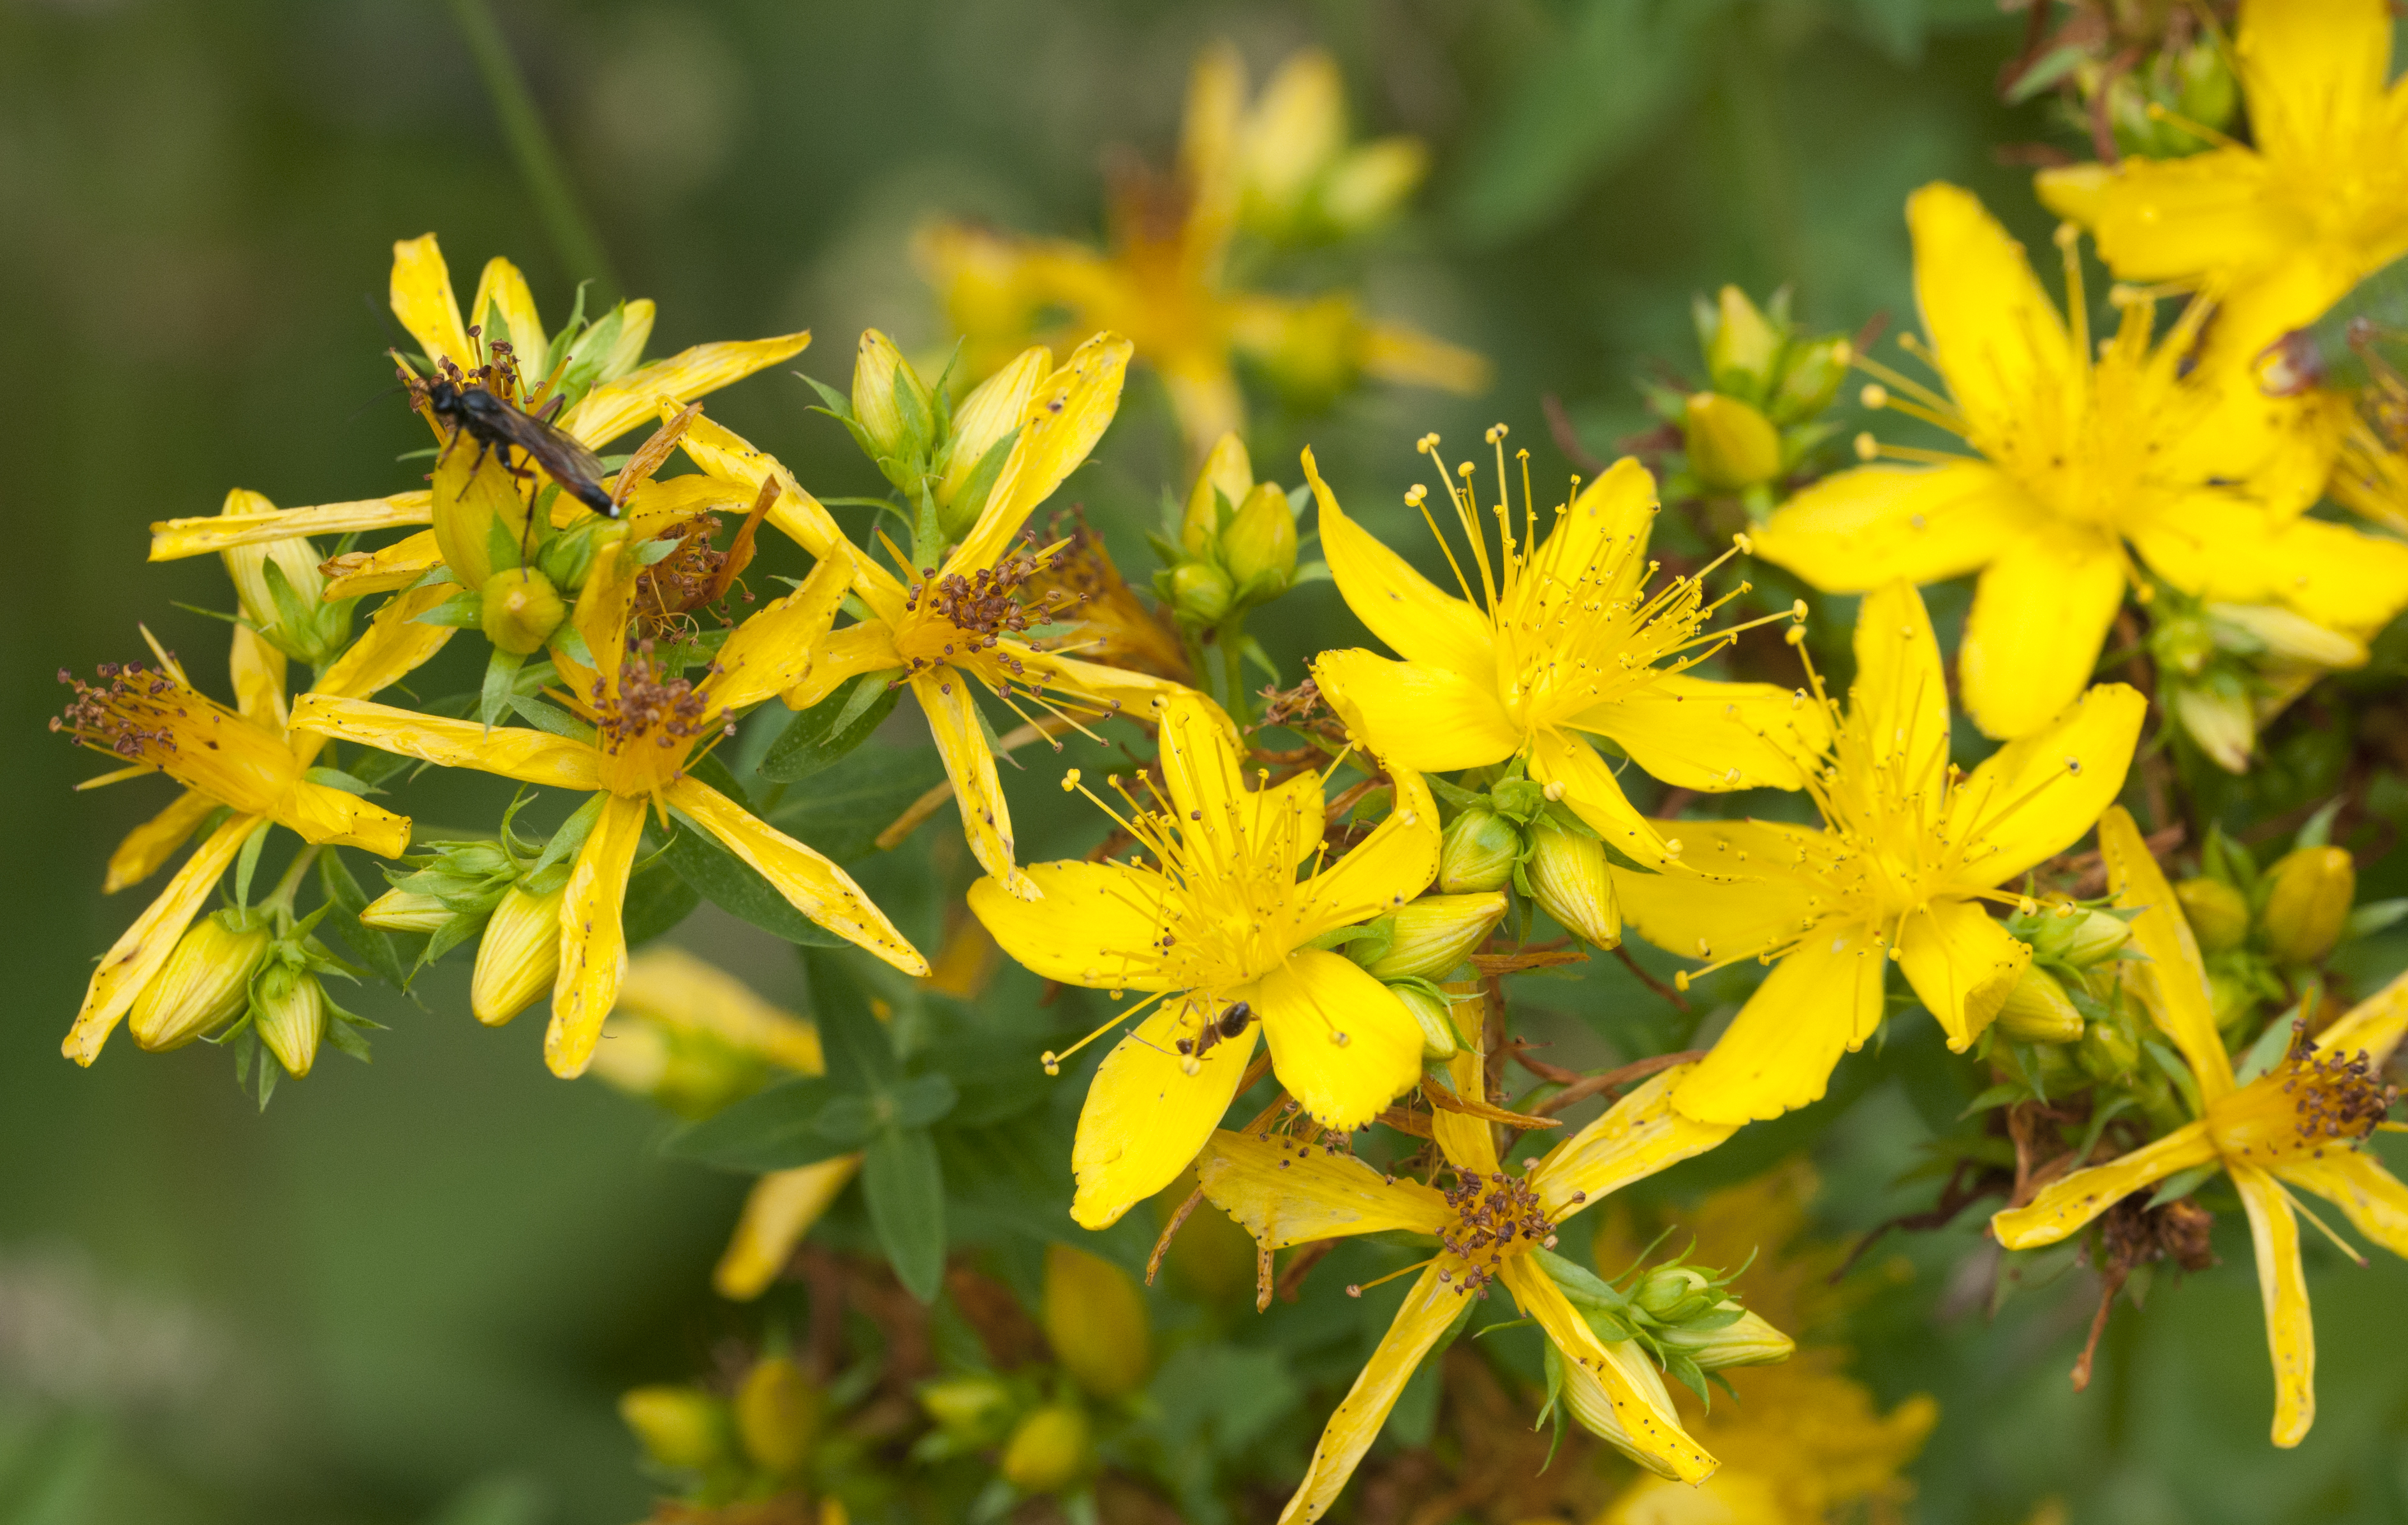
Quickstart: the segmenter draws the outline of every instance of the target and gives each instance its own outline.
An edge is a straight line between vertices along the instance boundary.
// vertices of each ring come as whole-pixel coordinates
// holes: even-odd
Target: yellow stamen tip
[[[1887,389],[1877,383],[1869,383],[1860,390],[1859,395],[1862,406],[1868,408],[1878,409],[1885,406],[1888,400]]]
[[[1854,450],[1859,460],[1868,463],[1873,461],[1879,453],[1879,444],[1870,431],[1858,433],[1854,441]]]

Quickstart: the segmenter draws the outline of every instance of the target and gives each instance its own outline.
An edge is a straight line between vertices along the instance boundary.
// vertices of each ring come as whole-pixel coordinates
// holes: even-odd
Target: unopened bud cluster
[[[1154,577],[1154,588],[1182,628],[1193,634],[1216,630],[1252,607],[1282,595],[1294,584],[1297,571],[1297,510],[1288,493],[1270,481],[1256,482],[1245,445],[1233,432],[1215,443],[1177,517],[1154,541],[1165,564]]]
[[[1485,794],[1462,802],[1442,830],[1438,888],[1451,894],[1494,893],[1510,886],[1539,905],[1565,930],[1593,947],[1611,949],[1621,941],[1621,925],[1604,847],[1595,832],[1537,782],[1513,774],[1494,782]]]
[[[1836,430],[1821,417],[1843,383],[1851,359],[1850,343],[1841,335],[1802,335],[1791,320],[1785,288],[1762,309],[1736,287],[1725,286],[1713,301],[1698,297],[1694,316],[1708,374],[1708,387],[1684,393],[1670,388],[1650,388],[1649,406],[1681,433],[1687,467],[1666,483],[1666,496],[1738,496],[1758,521],[1770,512],[1775,487],[1799,470],[1808,454]]]

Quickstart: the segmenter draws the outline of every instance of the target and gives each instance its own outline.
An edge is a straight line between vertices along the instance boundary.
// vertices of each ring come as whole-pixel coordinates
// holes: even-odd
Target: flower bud
[[[2221,132],[2229,128],[2240,104],[2238,84],[2214,37],[2199,40],[2173,61],[2173,73],[2178,85],[2177,110],[2184,119]]]
[[[2350,855],[2344,848],[2328,846],[2298,848],[2277,861],[2268,872],[2268,886],[2260,924],[2267,948],[2281,962],[2292,965],[2313,964],[2324,958],[2339,942],[2356,894],[2355,868]]]
[[[940,463],[940,476],[933,492],[945,534],[952,539],[966,534],[984,506],[986,498],[1009,456],[1008,446],[991,465],[986,458],[1023,426],[1031,395],[1052,371],[1052,352],[1043,347],[1032,347],[972,390],[953,410]]]
[[[923,1409],[939,1427],[968,1447],[976,1447],[993,1444],[1001,1439],[1008,1428],[1011,1404],[1010,1390],[993,1375],[965,1375],[927,1383],[916,1390]]]
[[[2027,963],[2017,984],[2010,991],[1996,1018],[2000,1029],[2008,1038],[2024,1043],[2064,1044],[2079,1041],[2084,1032],[2084,1019],[2057,980],[2036,963]]]
[[[1387,952],[1367,969],[1383,981],[1413,977],[1441,979],[1456,968],[1504,915],[1507,900],[1499,891],[1483,893],[1426,895],[1389,913],[1395,930]]]
[[[1115,1398],[1135,1390],[1145,1380],[1150,1361],[1150,1319],[1142,1292],[1127,1274],[1107,1261],[1058,1242],[1048,1246],[1043,1289],[1042,1321],[1046,1335],[1061,1366],[1084,1389],[1101,1398]]]
[[[1522,849],[1521,837],[1511,823],[1481,805],[1468,807],[1446,826],[1442,836],[1439,888],[1447,893],[1473,893],[1500,890],[1510,879]]]
[[[2084,969],[2112,957],[2130,942],[2129,925],[2122,919],[2103,911],[2088,910],[2061,902],[2057,907],[2042,916],[2031,942],[2037,954]]]
[[[896,473],[889,463],[907,464],[929,449],[933,418],[931,392],[885,335],[874,329],[864,332],[859,345],[851,397],[854,420],[892,480]]]
[[[619,1400],[620,1416],[656,1466],[692,1473],[708,1470],[734,1459],[727,1405],[710,1394],[689,1386],[653,1385],[630,1390]]]
[[[1852,350],[1846,338],[1831,337],[1805,345],[1794,351],[1784,366],[1782,380],[1770,404],[1770,416],[1776,424],[1791,424],[1813,417],[1828,406],[1847,378]]]
[[[358,919],[365,925],[383,931],[407,934],[432,934],[451,919],[454,913],[436,896],[395,889],[386,891],[361,910]]]
[[[1054,1492],[1078,1478],[1089,1466],[1091,1448],[1090,1424],[1082,1410],[1068,1404],[1054,1404],[1034,1410],[1016,1427],[1005,1447],[1000,1469],[1007,1481],[1026,1494]]]
[[[1345,126],[1342,87],[1335,60],[1323,49],[1305,49],[1292,55],[1270,78],[1240,135],[1239,166],[1250,220],[1275,236],[1292,232],[1313,183],[1344,147]]]
[[[2216,765],[2233,774],[2246,773],[2256,743],[2257,728],[2254,707],[2237,680],[2222,682],[2172,685],[2171,709],[2186,733]]]
[[[255,1028],[262,1041],[294,1078],[302,1078],[309,1073],[325,1033],[327,1015],[323,991],[315,974],[305,968],[274,962],[259,975],[253,992],[252,1008]]]
[[[1274,483],[1263,482],[1253,488],[1220,539],[1221,562],[1240,591],[1252,591],[1257,598],[1283,592],[1292,581],[1297,564],[1297,520],[1285,494]]]
[[[1784,343],[1782,334],[1737,286],[1723,286],[1713,306],[1699,311],[1699,328],[1709,371],[1717,391],[1760,397]]]
[[[603,546],[625,539],[626,522],[590,515],[577,520],[547,541],[536,557],[536,567],[564,597],[581,591]]]
[[[1187,500],[1181,531],[1181,544],[1192,556],[1204,554],[1219,535],[1219,502],[1224,499],[1233,512],[1245,501],[1254,485],[1250,458],[1240,437],[1232,431],[1224,435],[1211,450]]]
[[[1177,565],[1171,576],[1171,601],[1178,619],[1192,627],[1215,625],[1228,612],[1234,591],[1226,574],[1208,562],[1191,561]]]
[[[1711,1287],[1705,1275],[1685,1265],[1665,1265],[1646,1275],[1633,1293],[1633,1301],[1644,1312],[1665,1324],[1676,1324],[1715,1308],[1726,1300],[1720,1292]]]
[[[250,983],[273,941],[267,918],[258,912],[227,908],[200,919],[186,932],[162,969],[139,991],[130,1013],[129,1027],[138,1046],[146,1051],[167,1051],[208,1034],[233,1020],[246,1006]]]
[[[1430,157],[1426,146],[1417,138],[1399,135],[1380,139],[1353,150],[1340,160],[1325,181],[1320,193],[1321,214],[1340,234],[1357,233],[1385,222],[1426,176]]]
[[[1422,986],[1411,984],[1399,984],[1389,987],[1391,992],[1414,1018],[1422,1035],[1422,1053],[1425,1062],[1440,1062],[1453,1057],[1461,1045],[1449,1019],[1449,1004],[1434,997]]]
[[[2120,1025],[2111,1021],[2089,1021],[2079,1042],[2074,1047],[2075,1057],[2082,1069],[2095,1080],[2104,1084],[2118,1083],[2132,1075],[2141,1057],[2134,1038]]]
[[[566,896],[566,882],[559,888],[543,894],[529,893],[522,885],[513,885],[495,906],[480,938],[472,976],[471,1009],[480,1021],[491,1027],[504,1024],[553,986],[560,962],[559,909]]]
[[[1707,1331],[1676,1326],[1662,1332],[1656,1336],[1664,1346],[1686,1353],[1701,1370],[1711,1370],[1775,1363],[1787,1360],[1796,1350],[1795,1342],[1754,1312],[1742,1312],[1737,1320]],[[1715,1311],[1728,1310],[1733,1304],[1727,1300]]]
[[[745,1452],[757,1466],[781,1476],[798,1474],[807,1462],[820,1426],[822,1397],[791,1358],[780,1356],[760,1360],[744,1377],[732,1404],[736,1428]]]
[[[1542,819],[1530,831],[1532,849],[1526,862],[1526,876],[1534,899],[1558,924],[1596,948],[1613,948],[1621,941],[1619,913],[1602,843],[1595,837],[1558,827]]]
[[[2198,877],[2178,881],[2172,889],[2202,953],[2210,956],[2238,948],[2246,939],[2252,919],[2247,901],[2239,890],[2216,878]]]
[[[494,573],[482,586],[481,628],[496,648],[522,658],[543,648],[566,616],[566,605],[547,577],[539,569],[512,567]]]
[[[2364,665],[2370,655],[2364,643],[2284,607],[2210,603],[2205,609],[2221,639],[2217,644],[2229,646],[2246,655],[2267,655],[2281,662],[2333,669],[2348,669]]]
[[[1704,485],[1719,491],[1735,491],[1772,480],[1782,469],[1781,444],[1777,432],[1761,412],[1743,401],[1716,392],[1698,392],[1688,398],[1684,423],[1684,443],[1692,471]]]

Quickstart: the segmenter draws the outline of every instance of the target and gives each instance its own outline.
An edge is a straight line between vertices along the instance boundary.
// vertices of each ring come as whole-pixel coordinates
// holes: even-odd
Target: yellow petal
[[[1964,846],[1964,884],[1977,889],[2000,885],[2075,843],[2121,791],[2147,707],[2146,697],[2121,683],[2095,685],[2046,726],[1999,749],[1952,793],[1943,833]]]
[[[1077,1187],[1070,1216],[1084,1228],[1102,1229],[1118,1220],[1131,1206],[1158,1193],[1191,1164],[1219,1125],[1243,1077],[1256,1040],[1253,1025],[1197,1056],[1197,1074],[1186,1075],[1175,1045],[1221,1017],[1221,1003],[1198,993],[1166,1000],[1116,1045],[1098,1068],[1081,1112],[1071,1157]]]
[[[2036,187],[2049,209],[2090,228],[2102,259],[2123,278],[2137,280],[2172,279],[2215,271],[2257,270],[2283,257],[2298,239],[2297,223],[2281,206],[2280,192],[2263,157],[2246,149],[2227,147],[2164,162],[2127,157],[2118,167],[2086,164],[2041,172]]]
[[[849,625],[827,635],[802,678],[781,695],[788,707],[798,710],[810,708],[824,699],[844,682],[864,673],[889,672],[907,665],[894,645],[893,629],[882,620],[871,620]]]
[[[1831,742],[1827,712],[1820,705],[1799,702],[1799,691],[1770,684],[1717,682],[1670,673],[1643,691],[1594,707],[1569,723],[1613,739],[1651,776],[1677,787],[1712,791],[1764,787],[1795,790],[1804,787],[1801,762],[1818,757]]]
[[[928,974],[927,962],[844,872],[820,852],[781,833],[690,775],[679,777],[665,792],[667,803],[692,819],[766,879],[808,919],[861,947],[904,973],[917,976]]]
[[[1654,1076],[1548,1154],[1529,1178],[1549,1218],[1558,1221],[1615,1190],[1719,1145],[1737,1131],[1737,1123],[1701,1123],[1674,1109],[1670,1097],[1696,1066],[1684,1063]]]
[[[2013,1251],[2054,1244],[2075,1233],[2127,1196],[2184,1171],[2215,1162],[2217,1155],[2204,1121],[2192,1123],[2106,1163],[2077,1170],[2042,1188],[2028,1204],[1993,1215],[1992,1231],[2001,1245]]]
[[[586,445],[598,449],[638,424],[658,419],[664,404],[683,405],[801,352],[810,342],[807,332],[749,341],[721,341],[699,345],[640,368],[611,384],[596,388],[563,413],[558,426]]]
[[[554,986],[552,1018],[545,1034],[545,1061],[552,1074],[572,1079],[585,1070],[608,1014],[615,1004],[627,962],[623,913],[628,876],[644,824],[646,801],[609,795],[577,856],[560,909],[561,962]]]
[[[2352,141],[2381,105],[2393,52],[2392,15],[2382,0],[2244,0],[2233,47],[2246,93],[2253,136],[2274,163],[2306,164],[2346,155],[2358,146]]]
[[[1487,1120],[1459,1112],[1435,1108],[1430,1115],[1431,1136],[1446,1161],[1463,1172],[1491,1176],[1500,1167],[1494,1127]],[[1458,1048],[1446,1062],[1447,1079],[1457,1096],[1486,1099],[1484,1060],[1478,1048],[1467,1045]],[[1467,1030],[1475,1034],[1483,1033],[1480,1013],[1484,999],[1476,994],[1461,999],[1469,1006]]]
[[[1616,564],[1628,584],[1614,591],[1627,596],[1644,571],[1645,554],[1659,503],[1655,478],[1635,457],[1623,457],[1584,486],[1557,520],[1532,563],[1550,569],[1558,585],[1541,595],[1558,601],[1564,596],[1562,584],[1577,583],[1582,572],[1596,574]]]
[[[2346,1058],[2354,1050],[2367,1053],[2372,1068],[2379,1070],[2387,1064],[2408,1029],[2408,975],[2402,975],[2347,1012],[2315,1038],[2320,1049]]]
[[[588,791],[601,789],[601,755],[586,744],[522,728],[482,726],[477,722],[429,716],[342,696],[310,692],[294,700],[293,727],[447,766],[470,767],[540,785]]]
[[[532,294],[523,276],[511,262],[497,256],[487,261],[469,307],[466,320],[483,329],[480,338],[489,347],[503,341],[510,345],[520,371],[530,388],[542,378],[538,375],[549,347]]]
[[[1866,595],[1860,608],[1853,642],[1858,671],[1850,696],[1850,722],[1870,739],[1875,766],[1903,771],[1903,777],[1937,787],[1946,765],[1949,744],[1948,694],[1939,649],[1922,598],[1909,583],[1891,583]]]
[[[1309,774],[1272,790],[1249,790],[1240,775],[1233,726],[1211,700],[1186,689],[1175,689],[1162,711],[1159,747],[1165,791],[1181,832],[1209,846],[1205,857],[1227,862],[1253,862],[1268,856],[1298,864],[1310,858],[1322,841],[1324,820],[1319,777]],[[1299,941],[1324,929],[1297,934]]]
[[[1268,1139],[1224,1130],[1211,1134],[1197,1162],[1197,1180],[1209,1199],[1268,1250],[1335,1237],[1394,1231],[1431,1234],[1455,1222],[1455,1215],[1437,1190],[1406,1177],[1388,1182],[1382,1174],[1351,1154],[1332,1155],[1276,1133]]]
[[[417,583],[428,571],[442,563],[441,552],[433,531],[422,531],[373,551],[350,553],[331,559],[329,564],[333,571],[322,594],[329,601],[367,596],[374,593],[398,591]]]
[[[1443,341],[1408,325],[1374,321],[1363,324],[1358,359],[1364,376],[1396,384],[1425,386],[1469,396],[1486,391],[1494,371],[1487,358],[1476,351]]]
[[[1916,298],[1923,323],[1953,397],[1976,430],[2011,431],[2031,402],[2055,391],[2072,367],[2088,358],[2073,355],[2061,318],[2038,281],[2020,244],[2012,239],[1971,193],[1950,184],[1932,183],[1910,195],[1907,213],[1914,246]]]
[[[1261,1021],[1278,1078],[1303,1109],[1325,1126],[1348,1131],[1363,1126],[1419,1078],[1422,1045],[1419,1025],[1386,987],[1342,955],[1305,948],[1292,954],[1280,968],[1232,994],[1250,1003]]]
[[[1416,1278],[1392,1323],[1347,1394],[1333,1412],[1317,1444],[1304,1477],[1279,1518],[1279,1525],[1299,1525],[1321,1518],[1339,1496],[1352,1474],[1383,1427],[1405,1385],[1426,1354],[1464,1309],[1459,1281],[1439,1282],[1440,1264],[1432,1264]]]
[[[1530,739],[1530,777],[1543,785],[1563,784],[1562,802],[1608,843],[1637,862],[1652,865],[1665,862],[1664,840],[1656,827],[1631,805],[1613,773],[1586,740],[1569,729],[1551,727],[1536,732]]]
[[[2107,808],[2098,824],[2099,843],[2115,905],[2140,912],[2129,923],[2135,948],[2149,961],[2132,973],[2146,999],[2143,1004],[2189,1065],[2205,1102],[2229,1093],[2235,1087],[2234,1073],[2216,1024],[2203,960],[2189,923],[2129,814],[2119,805]]]
[[[816,558],[847,554],[842,549],[851,543],[827,509],[810,494],[780,462],[710,418],[695,418],[679,438],[678,447],[703,472],[721,480],[756,491],[765,475],[779,477],[781,493],[766,517],[768,522],[797,542]],[[847,556],[854,564],[870,564],[866,556]]]
[[[2123,597],[2127,571],[2115,542],[2092,530],[2052,526],[2038,529],[2010,547],[1982,573],[1960,648],[1959,671],[1964,706],[1985,734],[2003,738],[2028,734],[2060,714],[2086,686]]]
[[[424,624],[416,618],[446,601],[456,590],[454,585],[439,584],[401,593],[382,604],[366,631],[321,674],[311,691],[320,695],[351,699],[363,699],[403,677],[437,654],[456,632],[454,627]],[[295,731],[289,738],[295,757],[306,768],[323,746],[324,735]]]
[[[238,814],[224,822],[193,852],[162,891],[103,956],[90,982],[79,1012],[63,1046],[63,1052],[80,1065],[91,1065],[112,1030],[131,1007],[142,988],[164,965],[251,832],[262,824],[262,817]]]
[[[710,703],[722,711],[740,711],[802,681],[810,674],[849,586],[846,566],[832,558],[820,562],[798,588],[746,619],[724,644],[715,662],[720,673],[708,680]]]
[[[2372,631],[2386,624],[2408,605],[2408,543],[2316,519],[2302,518],[2293,520],[2264,546],[2262,567],[2271,596],[2326,624],[2355,631]]]
[[[410,832],[409,820],[342,790],[305,780],[296,780],[280,798],[270,817],[315,844],[355,847],[386,857],[397,856],[408,848]]]
[[[1031,396],[1017,440],[975,524],[945,565],[945,572],[971,575],[995,563],[1028,518],[1088,456],[1115,416],[1132,346],[1117,335],[1103,332],[1089,338]]]
[[[130,832],[108,860],[103,893],[112,893],[148,877],[179,848],[218,806],[217,800],[187,789],[156,816]]]
[[[1351,734],[1387,759],[1424,771],[1450,771],[1503,762],[1521,748],[1521,735],[1498,704],[1493,686],[1469,679],[1452,668],[1426,663],[1391,661],[1363,648],[1326,651],[1313,660],[1312,669],[1320,691],[1344,721]]]
[[[1782,871],[1797,858],[1797,838],[1820,838],[1820,833],[1777,823],[1683,821],[1678,824],[1684,848],[1681,862],[1653,875],[1612,869],[1617,899],[1626,920],[1651,943],[1681,957],[1709,961],[1751,955],[1789,944],[1809,924],[1824,893],[1816,883]]]
[[[1310,449],[1302,456],[1306,477],[1315,495],[1324,553],[1339,590],[1350,608],[1375,635],[1410,662],[1445,668],[1493,692],[1496,688],[1494,640],[1487,618],[1469,602],[1444,593],[1403,559],[1347,517],[1318,472]]]
[[[1830,920],[1806,935],[1801,946],[1779,961],[1709,1053],[1674,1090],[1674,1105],[1684,1114],[1700,1121],[1727,1124],[1770,1119],[1821,1098],[1842,1053],[1861,1046],[1882,1017],[1885,954],[1869,929]]]
[[[391,309],[428,359],[437,363],[449,359],[466,371],[480,363],[468,341],[446,264],[433,233],[395,243],[389,289]]]
[[[1720,1464],[1683,1430],[1661,1381],[1644,1362],[1633,1340],[1607,1347],[1581,1316],[1553,1279],[1526,1256],[1513,1256],[1501,1262],[1502,1276],[1522,1312],[1539,1323],[1566,1362],[1594,1384],[1611,1412],[1614,1444],[1653,1472],[1694,1484],[1711,1476]]]
[[[236,626],[232,634],[229,656],[229,675],[238,714],[274,731],[283,731],[286,721],[286,685],[287,663],[284,655],[248,626]]]
[[[2315,1155],[2288,1160],[2274,1172],[2287,1183],[2312,1190],[2336,1204],[2358,1232],[2400,1256],[2408,1257],[2408,1189],[2373,1154],[2362,1149],[2329,1147]]]
[[[1394,808],[1369,834],[1330,866],[1305,882],[1292,904],[1292,922],[1282,934],[1293,947],[1333,928],[1349,925],[1393,910],[1414,898],[1437,877],[1441,836],[1437,809],[1426,782],[1416,771],[1393,765],[1389,771],[1396,790]]]
[[[746,1302],[758,1297],[779,1277],[804,1236],[858,1171],[862,1158],[855,1153],[761,1176],[750,1190],[734,1233],[712,1275],[713,1290],[730,1301]]]
[[[1008,808],[1000,786],[995,756],[977,714],[969,677],[955,668],[938,667],[910,677],[910,686],[922,705],[955,793],[955,801],[972,853],[982,868],[1014,895],[1032,899],[1037,892],[1034,883],[1017,865]]]
[[[1158,720],[1174,698],[1195,691],[1169,679],[1049,652],[1039,652],[1018,642],[1005,639],[981,658],[991,664],[1006,654],[1021,665],[1010,673],[1015,681],[1039,680],[1054,703],[1080,705],[1096,714],[1124,716],[1150,721]]]
[[[210,554],[243,546],[266,544],[299,536],[347,534],[427,524],[432,521],[432,491],[419,490],[380,498],[279,510],[178,519],[153,522],[149,560],[158,562]]]
[[[2314,1378],[2315,1352],[2310,1305],[2300,1252],[2298,1223],[2293,1207],[2276,1182],[2265,1173],[2252,1166],[2237,1166],[2230,1171],[2250,1221],[2275,1385],[2275,1414],[2272,1429],[2272,1444],[2288,1449],[2303,1440],[2314,1421],[2315,1407]]]
[[[1752,538],[1755,553],[1795,573],[1813,586],[1827,591],[1861,591],[1896,580],[1925,583],[1956,577],[1988,564],[2040,510],[2008,477],[1985,462],[1969,461],[1934,467],[1866,466],[1840,472],[1792,496]]]
[[[2031,960],[2030,947],[2008,934],[1976,901],[1935,898],[1906,919],[1899,945],[1901,970],[1918,998],[1946,1032],[1951,1049],[1961,1053],[1994,1018]]]
[[[1033,899],[1015,896],[994,879],[982,877],[968,890],[968,906],[1006,953],[1041,977],[1091,989],[1156,991],[1170,989],[1163,973],[1161,940],[1167,930],[1164,911],[1173,892],[1168,881],[1157,873],[1112,862],[1061,862],[1028,864],[1025,872],[1039,892]]]

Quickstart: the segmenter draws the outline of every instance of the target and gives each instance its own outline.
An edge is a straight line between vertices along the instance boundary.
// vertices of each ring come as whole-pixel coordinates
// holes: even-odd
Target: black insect
[[[1237,1002],[1229,1005],[1214,1022],[1207,1025],[1197,1039],[1180,1039],[1176,1046],[1181,1054],[1199,1058],[1219,1043],[1237,1038],[1254,1019],[1248,1003]]]
[[[461,373],[447,365],[442,373],[413,387],[433,416],[479,442],[480,461],[487,450],[518,449],[537,463],[564,491],[596,512],[616,519],[620,511],[609,492],[600,484],[607,468],[591,449],[549,421],[560,400],[540,416],[524,410],[489,388],[483,372]]]

